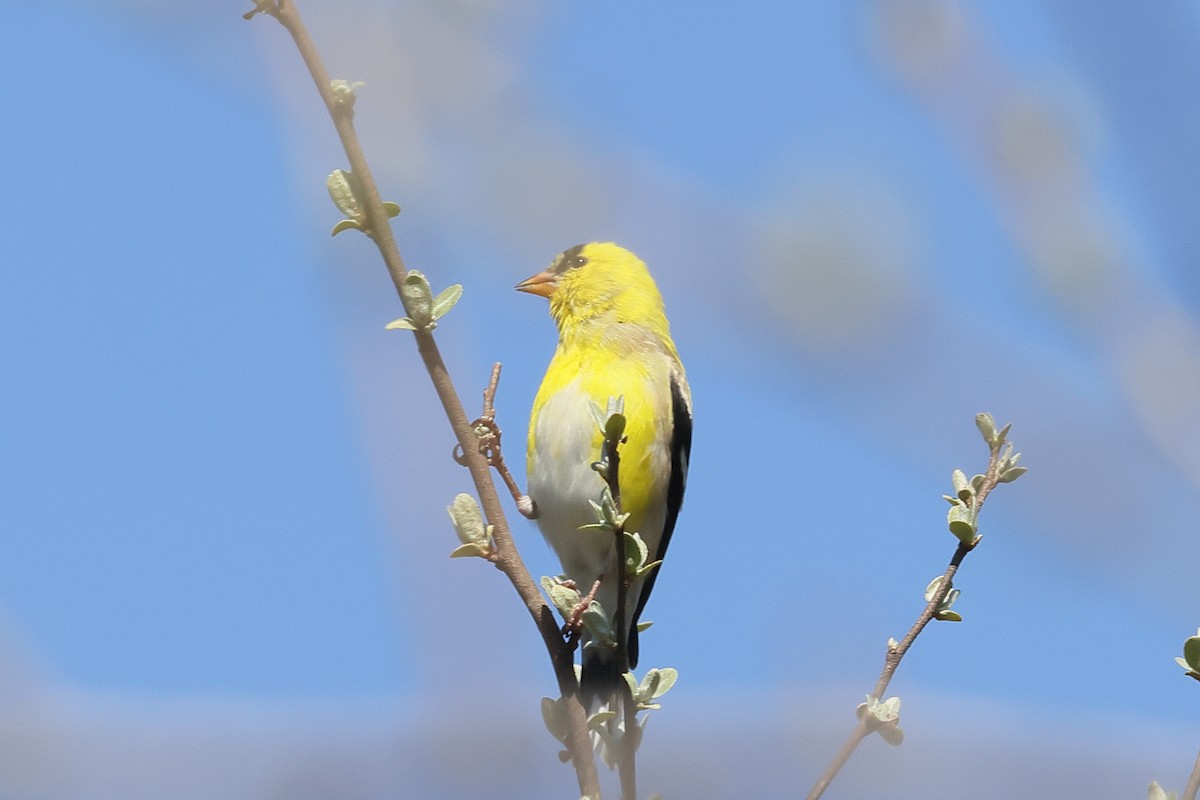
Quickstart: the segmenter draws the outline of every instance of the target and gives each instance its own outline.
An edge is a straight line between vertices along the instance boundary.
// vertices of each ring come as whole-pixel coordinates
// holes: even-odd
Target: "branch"
[[[623,677],[630,672],[628,650],[629,628],[627,623],[629,578],[626,566],[625,529],[619,481],[620,458],[619,447],[626,440],[624,434],[625,418],[619,410],[606,421],[601,463],[604,467],[602,473],[608,485],[617,514],[617,524],[613,526],[614,539],[615,567],[614,575],[619,581],[614,622],[617,646],[616,653],[618,668]],[[637,710],[629,684],[623,679],[620,684],[624,730],[620,743],[621,753],[618,762],[622,800],[637,800],[636,779]]]
[[[495,420],[494,400],[498,387],[501,370],[501,362],[496,362],[493,366],[491,377],[483,396],[484,401],[482,415],[471,423],[476,433],[479,449],[490,466],[496,470],[509,490],[520,513],[528,519],[536,519],[537,513],[531,498],[520,490],[506,464],[501,445],[502,432]],[[456,446],[454,458],[459,464],[467,466],[461,454],[461,445]]]
[[[899,699],[880,702],[900,663],[923,630],[934,619],[958,621],[962,618],[948,608],[958,594],[953,588],[953,580],[963,560],[979,543],[982,537],[977,533],[978,516],[988,495],[1000,483],[1012,482],[1024,474],[1026,468],[1016,466],[1021,454],[1013,454],[1006,440],[1010,425],[998,431],[990,415],[978,414],[975,421],[989,448],[989,459],[986,472],[969,480],[957,469],[952,478],[956,495],[946,497],[952,504],[949,520],[950,530],[960,541],[945,571],[931,583],[926,592],[927,603],[901,642],[889,641],[882,671],[865,704],[858,706],[859,721],[843,745],[807,795],[808,800],[820,798],[862,740],[875,731],[880,731],[892,744],[898,744],[902,736],[898,727]]]
[[[489,468],[488,461],[480,451],[475,431],[469,420],[429,327],[413,330],[417,348],[460,447],[488,522],[494,526],[495,564],[511,582],[538,627],[551,660],[571,725],[565,743],[573,763],[581,794],[599,798],[599,782],[586,725],[586,713],[579,699],[571,651],[566,647],[552,613],[525,566],[515,546]],[[246,18],[261,12],[274,18],[290,33],[333,122],[360,191],[356,193],[362,205],[364,222],[362,227],[376,245],[401,299],[407,270],[390,227],[388,215],[353,125],[354,90],[336,90],[293,0],[254,0],[256,7]]]
[[[1200,754],[1198,754],[1194,766],[1180,800],[1196,800],[1197,794],[1200,789]]]
[[[626,678],[629,674],[628,625],[628,590],[630,586],[629,556],[627,552],[625,524],[629,515],[622,512],[619,475],[620,467],[620,445],[626,441],[625,433],[626,419],[623,412],[623,397],[609,397],[606,411],[594,406],[593,411],[603,434],[599,459],[590,466],[605,480],[606,491],[600,504],[596,505],[600,521],[588,527],[607,531],[613,535],[615,565],[604,573],[600,580],[616,581],[616,606],[611,622],[615,648],[614,659],[621,678],[616,689],[607,699],[610,712],[619,695],[623,729],[610,718],[605,721],[606,733],[602,738],[607,742],[609,756],[605,760],[619,771],[622,800],[636,800],[636,753],[640,731],[637,725],[637,706],[632,688]]]

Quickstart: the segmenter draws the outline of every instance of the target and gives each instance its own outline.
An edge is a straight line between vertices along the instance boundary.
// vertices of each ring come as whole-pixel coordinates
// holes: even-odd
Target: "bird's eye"
[[[571,260],[570,264],[570,268],[580,268],[588,263],[588,259],[581,255],[575,255]]]

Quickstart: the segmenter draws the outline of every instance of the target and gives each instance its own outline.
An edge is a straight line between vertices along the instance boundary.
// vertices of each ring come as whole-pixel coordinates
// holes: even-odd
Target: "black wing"
[[[672,431],[670,443],[671,461],[666,500],[667,504],[663,530],[657,551],[650,556],[651,561],[662,560],[666,553],[682,502],[685,489],[692,437],[692,416],[690,398],[682,385],[680,376],[672,374],[670,387],[672,402]],[[627,648],[630,669],[636,667],[638,659],[638,636],[636,626],[657,578],[660,565],[646,578],[631,619]]]

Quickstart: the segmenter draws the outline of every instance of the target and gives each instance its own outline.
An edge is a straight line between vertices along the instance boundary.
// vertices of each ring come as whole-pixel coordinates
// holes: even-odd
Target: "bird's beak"
[[[548,298],[552,295],[557,287],[558,275],[548,269],[530,277],[515,286],[516,290]]]

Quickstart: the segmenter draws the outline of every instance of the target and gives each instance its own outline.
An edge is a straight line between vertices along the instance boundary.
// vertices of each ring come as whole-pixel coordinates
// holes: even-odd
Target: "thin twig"
[[[586,712],[580,702],[571,651],[567,649],[552,612],[524,564],[514,544],[486,459],[478,450],[475,432],[467,417],[434,338],[428,330],[414,331],[417,348],[460,447],[488,522],[493,526],[493,539],[497,556],[494,564],[508,577],[539,629],[552,664],[567,713],[569,724],[566,746],[574,765],[581,794],[599,798],[599,781],[586,726]],[[276,0],[257,4],[260,11],[273,17],[290,33],[333,122],[360,190],[366,229],[379,250],[398,293],[407,272],[373,176],[353,125],[353,105],[336,97],[327,72],[293,0]]]
[[[1194,766],[1180,800],[1196,800],[1198,792],[1200,789],[1200,754],[1198,754]]]
[[[856,749],[860,742],[869,735],[870,730],[864,716],[857,724],[846,741],[827,767],[808,794],[807,800],[814,800],[821,797],[830,784]]]
[[[622,677],[618,690],[621,698],[624,732],[619,743],[621,752],[618,763],[622,800],[636,800],[636,711],[631,690],[624,677],[629,671],[627,608],[630,584],[626,567],[624,523],[619,522],[614,528],[615,576],[618,581],[616,606],[613,623],[617,643],[616,654],[618,669]],[[619,519],[622,512],[619,476],[620,464],[619,446],[624,440],[624,436],[612,438],[606,437],[603,448],[606,465],[605,477]]]
[[[937,590],[903,639],[894,647],[889,647],[885,656],[885,664],[870,696],[881,700],[898,666],[918,636],[935,616],[939,607],[945,599],[952,587],[953,578],[966,555],[975,546],[960,543],[944,573]]]
[[[495,420],[494,401],[498,386],[501,369],[501,362],[495,362],[489,383],[484,392],[484,403],[482,415],[472,423],[479,440],[479,446],[490,466],[496,469],[512,496],[515,504],[521,514],[529,519],[535,519],[537,515],[536,508],[529,496],[521,491],[506,464],[501,445],[501,430]],[[460,463],[464,463],[460,458],[457,447],[455,457]]]
[[[889,644],[885,657],[884,666],[869,697],[881,701],[900,663],[919,635],[936,616],[939,609],[953,587],[953,580],[965,556],[974,549],[977,541],[972,543],[960,542],[943,574],[936,590],[903,639],[894,645]],[[807,800],[818,800],[859,745],[873,730],[869,720],[869,712],[864,712],[849,737],[818,779],[807,796]],[[994,442],[989,447],[989,460],[983,483],[975,493],[972,504],[976,517],[988,495],[999,482],[999,467],[1002,442]]]

